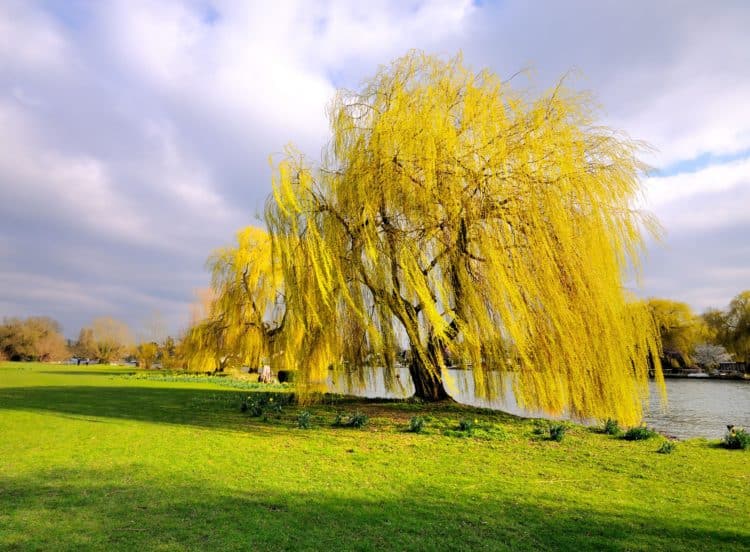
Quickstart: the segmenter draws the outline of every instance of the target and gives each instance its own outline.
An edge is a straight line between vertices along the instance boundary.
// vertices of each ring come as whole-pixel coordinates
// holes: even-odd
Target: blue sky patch
[[[713,165],[719,165],[750,158],[750,148],[736,153],[729,154],[717,155],[708,152],[700,155],[694,158],[686,160],[682,160],[662,168],[657,169],[651,173],[655,176],[669,177],[678,174],[691,173],[699,171]]]

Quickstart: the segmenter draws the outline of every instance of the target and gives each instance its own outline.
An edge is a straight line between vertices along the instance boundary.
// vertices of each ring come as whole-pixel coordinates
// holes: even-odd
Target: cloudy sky
[[[469,66],[488,67],[504,78],[530,68],[525,86],[544,90],[572,69],[574,87],[593,91],[602,107],[602,121],[650,143],[656,151],[646,159],[656,170],[646,181],[649,208],[663,223],[666,238],[650,247],[639,294],[669,297],[688,302],[699,312],[709,306],[723,306],[750,281],[750,2],[458,1],[275,1],[1,0],[0,5],[0,316],[43,314],[57,318],[71,338],[96,315],[124,318],[136,331],[158,312],[173,332],[186,325],[194,290],[207,284],[204,262],[211,249],[231,242],[234,230],[257,221],[270,187],[269,157],[290,142],[316,159],[329,134],[324,109],[337,87],[354,88],[381,65],[415,47],[446,56],[462,50]]]

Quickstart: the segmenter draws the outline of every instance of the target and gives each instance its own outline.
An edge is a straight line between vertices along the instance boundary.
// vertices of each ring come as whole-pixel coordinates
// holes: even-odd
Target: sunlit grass
[[[743,550],[750,541],[747,513],[750,509],[750,455],[742,451],[728,451],[702,439],[683,443],[671,454],[657,454],[661,439],[630,442],[570,424],[561,443],[548,440],[548,423],[453,405],[428,406],[405,403],[369,402],[334,399],[318,406],[283,406],[279,412],[253,417],[239,406],[255,389],[235,389],[210,380],[127,376],[132,369],[0,363],[0,550],[349,550],[518,549]],[[359,410],[369,418],[364,428],[332,427],[337,414],[350,415]],[[425,421],[420,433],[409,432],[411,418],[419,414]],[[309,429],[299,428],[300,411],[309,411]],[[472,432],[461,430],[461,419],[472,421]]]

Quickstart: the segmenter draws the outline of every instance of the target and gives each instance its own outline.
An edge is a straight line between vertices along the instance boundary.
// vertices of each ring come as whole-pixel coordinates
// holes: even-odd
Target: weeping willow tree
[[[229,366],[242,365],[258,367],[272,356],[272,345],[282,325],[284,312],[280,294],[281,275],[271,260],[271,241],[267,231],[249,225],[237,233],[235,246],[219,249],[209,258],[208,263],[212,276],[210,297],[207,301],[205,316],[189,329],[183,341],[183,347],[188,363],[188,368],[197,371],[222,371]]]
[[[459,57],[446,61],[415,51],[379,71],[359,92],[340,91],[329,108],[332,138],[319,169],[291,150],[277,165],[265,217],[273,240],[274,260],[283,276],[287,312],[279,362],[299,367],[302,392],[323,391],[329,365],[343,362],[366,375],[373,354],[385,368],[388,381],[395,384],[395,351],[403,344],[410,350],[409,368],[418,397],[429,401],[446,398],[453,385],[445,369],[448,365],[470,367],[477,396],[492,399],[500,392],[498,373],[507,374],[521,406],[580,417],[614,417],[626,423],[640,419],[641,402],[648,389],[649,357],[659,359],[658,332],[648,311],[623,291],[624,272],[638,265],[643,246],[642,233],[656,229],[655,222],[634,208],[640,194],[638,145],[621,134],[595,124],[587,98],[560,86],[536,99],[527,98],[487,71],[471,72]]]
[[[692,363],[692,358],[697,346],[706,340],[709,332],[703,320],[694,314],[688,304],[661,298],[651,298],[646,302],[659,332],[660,345],[665,359],[687,363]]]

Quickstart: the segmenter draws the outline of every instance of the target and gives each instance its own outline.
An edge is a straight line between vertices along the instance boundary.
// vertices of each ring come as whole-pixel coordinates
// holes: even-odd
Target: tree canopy
[[[80,357],[96,359],[103,363],[109,363],[120,359],[128,352],[134,341],[133,335],[126,323],[110,317],[98,317],[93,320],[91,326],[82,328],[79,334],[79,338],[74,348],[75,353]]]
[[[270,361],[271,343],[279,329],[285,310],[280,302],[280,275],[271,260],[271,242],[268,233],[260,228],[248,226],[237,233],[235,246],[218,249],[207,262],[212,274],[212,292],[208,298],[202,315],[188,331],[183,342],[183,347],[187,355],[189,368],[195,371],[222,371],[229,366],[247,364],[257,368],[263,360]]]
[[[750,290],[746,290],[734,297],[730,303],[726,318],[728,349],[732,351],[737,358],[747,363],[750,363]]]
[[[395,386],[396,349],[404,345],[411,350],[410,370],[419,397],[430,400],[444,399],[452,384],[445,369],[450,364],[472,369],[477,395],[490,398],[503,391],[496,385],[498,373],[509,373],[518,402],[526,406],[581,417],[615,417],[626,423],[640,419],[642,398],[648,389],[649,356],[659,358],[658,332],[647,309],[623,291],[623,272],[639,264],[644,229],[654,230],[655,222],[633,207],[640,193],[639,143],[595,123],[588,98],[559,86],[538,98],[527,98],[487,71],[471,72],[458,57],[446,61],[414,51],[378,72],[359,92],[340,91],[329,109],[332,137],[320,167],[314,167],[292,149],[276,166],[272,196],[265,209],[275,264],[282,276],[286,311],[275,363],[300,369],[299,384],[303,392],[324,391],[329,365],[343,363],[365,376],[374,355]]]
[[[650,298],[647,303],[658,328],[663,352],[678,353],[689,363],[697,346],[705,342],[709,334],[707,327],[702,318],[695,315],[687,303],[657,298]]]
[[[4,319],[0,327],[0,356],[12,360],[24,360],[55,361],[64,359],[69,353],[65,339],[61,332],[61,328],[58,322],[48,317],[40,316],[33,316],[25,319],[15,318]]]
[[[736,360],[750,363],[750,289],[739,293],[731,300],[726,311],[715,309],[709,309],[702,316],[712,339],[726,348],[729,352],[734,354]]]

